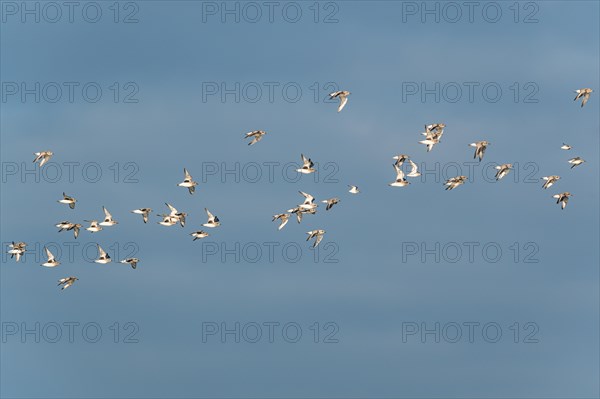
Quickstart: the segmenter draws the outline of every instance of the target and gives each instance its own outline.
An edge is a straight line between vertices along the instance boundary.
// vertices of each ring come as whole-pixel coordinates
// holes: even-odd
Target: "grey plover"
[[[58,286],[62,285],[61,290],[67,289],[68,288],[74,284],[78,279],[77,277],[71,276],[70,277],[62,278],[58,280]]]
[[[330,98],[331,99],[338,98],[340,102],[338,108],[338,113],[342,111],[345,106],[346,106],[348,99],[347,97],[351,94],[349,91],[337,91],[329,94]]]
[[[39,165],[40,167],[44,165],[53,155],[53,151],[40,151],[33,154],[36,156],[34,160],[33,159],[33,163],[35,163],[39,161]]]
[[[575,89],[575,93],[577,93],[576,98],[575,96],[574,101],[578,100],[578,99],[582,98],[581,107],[582,107],[586,104],[589,99],[590,95],[593,91],[591,88],[585,88],[576,90]]]
[[[325,230],[320,229],[318,230],[313,230],[306,233],[308,234],[307,241],[308,241],[313,238],[315,238],[315,241],[312,246],[314,249],[321,242],[325,233]]]
[[[245,134],[245,138],[253,137],[253,141],[252,139],[248,144],[249,146],[254,144],[260,141],[266,133],[265,131],[259,130],[255,130],[257,131],[252,131]]]
[[[76,200],[75,198],[67,195],[63,191],[63,199],[56,201],[60,203],[69,205],[70,210],[75,208]]]
[[[192,177],[189,173],[185,167],[184,169],[184,179],[180,184],[179,182],[178,186],[188,188],[190,194],[194,194],[196,185],[198,183],[194,181]]]
[[[561,193],[553,195],[553,198],[557,199],[557,204],[561,203],[561,208],[564,209],[565,209],[569,199],[569,197],[574,196],[569,192],[565,192]]]

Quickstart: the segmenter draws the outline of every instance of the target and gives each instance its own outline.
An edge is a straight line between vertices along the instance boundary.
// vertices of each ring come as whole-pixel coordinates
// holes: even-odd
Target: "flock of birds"
[[[388,186],[397,187],[405,187],[411,183],[406,179],[421,176],[417,164],[407,155],[401,154],[393,157],[393,165],[397,178]],[[278,230],[284,229],[292,214],[296,216],[297,222],[301,223],[304,214],[316,214],[318,205],[315,201],[315,197],[303,191],[298,191],[304,198],[303,202],[283,213],[274,215],[272,221],[279,220]],[[442,123],[425,125],[424,139],[418,142],[424,144],[429,152],[440,142],[446,125]],[[158,224],[169,227],[178,224],[185,227],[187,213],[179,211],[169,203],[165,203],[170,213],[157,214],[161,219]],[[109,211],[103,206],[104,217],[103,221],[93,220],[84,220],[90,225],[84,230],[95,233],[118,224]],[[62,221],[56,224],[58,232],[73,231],[74,238],[77,239],[82,225],[68,221]],[[26,250],[26,242],[12,242],[7,253],[18,262]],[[474,149],[474,159],[482,160],[489,143],[486,139],[468,144]],[[185,167],[184,169],[184,180],[177,185],[188,189],[190,194],[194,194],[197,183]],[[316,172],[313,161],[301,153],[302,165],[297,171],[302,174],[310,174]],[[447,179],[444,184],[446,190],[452,190],[467,182],[467,177],[462,175]],[[328,96],[339,99],[338,113],[346,106],[350,92],[346,91],[336,91]],[[314,239],[313,248],[321,242],[326,231],[322,229],[307,231],[307,241]],[[40,168],[54,156],[52,151],[35,152],[34,163],[39,163]],[[221,224],[218,217],[205,208],[207,222],[201,225],[208,228],[218,228]],[[581,108],[586,104],[593,90],[589,88],[575,90],[577,94],[574,100],[581,99]],[[94,262],[101,264],[111,263],[112,259],[101,246],[97,243],[98,257]],[[507,163],[496,166],[497,171],[495,177],[497,181],[506,176],[514,166]],[[46,246],[44,248],[47,259],[41,266],[55,267],[61,264]],[[246,133],[245,138],[253,138],[247,145],[253,145],[259,142],[267,133],[261,130]],[[552,195],[561,206],[564,210],[572,195],[569,191]],[[73,276],[58,279],[58,284],[63,290],[73,285],[79,279]],[[561,177],[557,175],[544,176],[542,188],[547,189],[556,183]],[[75,210],[77,200],[63,192],[63,198],[57,201],[70,207]],[[149,208],[139,208],[130,212],[142,215],[143,222],[147,223],[153,210]],[[334,197],[320,201],[326,205],[326,212],[341,201]],[[190,233],[194,241],[208,237],[208,233],[201,229]],[[120,263],[128,264],[135,270],[140,259],[133,257],[120,260]],[[575,157],[568,160],[571,169],[584,163],[583,158]],[[354,194],[360,193],[359,187],[349,184],[349,193]],[[407,162],[411,170],[406,174],[401,168]],[[567,151],[573,148],[564,142],[560,148]]]

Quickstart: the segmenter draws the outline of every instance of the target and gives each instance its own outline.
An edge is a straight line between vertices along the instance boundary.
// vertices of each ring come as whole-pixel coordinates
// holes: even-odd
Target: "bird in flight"
[[[89,222],[90,224],[90,226],[85,229],[93,233],[98,232],[102,230],[102,229],[101,225],[100,227],[97,220],[84,220],[85,222]]]
[[[302,153],[301,157],[303,164],[301,168],[297,169],[297,172],[304,174],[308,174],[316,172],[315,171],[314,167],[313,169],[314,164],[310,158],[307,159]]]
[[[40,151],[42,152],[37,152],[33,154],[37,157],[32,161],[35,163],[39,161],[39,165],[40,167],[44,165],[53,155],[53,151]]]
[[[575,96],[574,101],[578,100],[578,99],[582,98],[581,107],[582,107],[586,104],[589,99],[591,94],[594,91],[590,88],[585,88],[581,89],[575,90],[575,93],[577,93],[576,98]]]
[[[62,285],[61,290],[68,288],[74,284],[74,282],[78,280],[78,278],[76,277],[71,276],[71,277],[62,278],[58,280],[58,284],[59,286]]]
[[[557,199],[557,204],[561,203],[561,208],[564,209],[565,209],[569,199],[569,197],[574,196],[569,192],[565,192],[561,193],[553,195],[553,198]]]
[[[298,206],[300,208],[306,210],[315,209],[318,205],[314,202],[315,198],[311,195],[307,193],[300,191],[299,192],[305,199],[303,203]]]
[[[288,223],[290,215],[289,213],[284,213],[280,214],[274,215],[272,221],[279,220],[280,220],[280,224],[278,228],[278,230],[280,230]]]
[[[193,241],[204,238],[209,236],[209,234],[208,233],[201,230],[196,231],[189,234],[193,237],[194,237]]]
[[[560,176],[556,175],[552,175],[550,176],[546,176],[541,178],[545,181],[542,187],[544,188],[542,189],[547,189],[553,185],[553,184],[559,180],[560,180]]]
[[[60,203],[69,205],[70,210],[75,208],[76,200],[75,198],[67,195],[63,192],[63,199],[56,201]]]
[[[327,204],[326,205],[326,211],[331,209],[334,205],[338,204],[341,201],[337,198],[335,197],[333,198],[327,199],[320,202]]]
[[[56,260],[54,256],[47,247],[44,247],[45,252],[47,257],[47,261],[46,262],[42,264],[42,266],[49,267],[55,267],[61,264],[60,263],[60,262]]]
[[[160,216],[164,219],[161,221],[156,223],[163,225],[164,226],[172,226],[178,223],[180,223],[180,219],[177,217],[169,215],[163,214],[161,215],[157,215]]]
[[[132,213],[137,214],[141,214],[143,218],[144,223],[147,223],[148,219],[148,215],[152,212],[152,209],[150,208],[139,208],[141,209],[136,209],[131,211]]]
[[[132,268],[132,269],[136,269],[137,265],[137,264],[139,261],[139,259],[137,258],[126,258],[128,259],[121,260],[120,263],[126,264],[130,264]]]
[[[480,162],[483,158],[484,154],[487,147],[490,143],[489,142],[484,140],[485,141],[479,141],[469,144],[469,146],[477,148],[475,150],[474,157],[472,158],[479,158]]]
[[[297,223],[301,223],[303,214],[314,214],[316,213],[316,209],[309,209],[301,208],[299,205],[298,207],[287,210],[288,213],[295,214],[297,219]]]
[[[341,112],[346,105],[348,100],[347,98],[351,93],[348,91],[337,91],[329,94],[330,98],[331,99],[338,98],[340,102],[338,108],[338,113]]]
[[[584,163],[585,161],[585,160],[579,157],[576,157],[569,160],[568,161],[572,166],[571,165],[571,169]]]
[[[253,137],[253,141],[252,139],[248,144],[249,146],[255,144],[260,141],[263,137],[263,136],[267,134],[265,131],[259,130],[255,130],[257,131],[252,131],[245,134],[245,138]]]
[[[563,144],[560,148],[563,150],[571,150],[572,148],[573,147],[565,143],[563,143]]]
[[[207,223],[202,224],[205,227],[214,228],[220,226],[220,221],[218,217],[214,215],[206,208],[205,209],[206,214],[207,212],[208,219]]]
[[[496,180],[497,181],[501,179],[507,175],[513,167],[513,165],[508,163],[506,164],[498,165],[494,168],[498,171],[497,172],[495,176]]]
[[[322,240],[325,233],[325,230],[318,229],[320,230],[314,230],[307,232],[308,236],[306,241],[308,241],[313,238],[315,238],[315,241],[312,246],[314,248],[319,245],[319,244]]]
[[[103,210],[105,215],[105,217],[103,221],[99,223],[102,226],[113,226],[118,223],[117,221],[113,220],[113,218],[112,216],[107,209],[103,206]]]
[[[10,249],[6,252],[11,255],[11,258],[16,256],[16,262],[20,262],[19,261],[22,255],[26,252],[26,248],[27,244],[24,242],[12,242],[12,243],[8,245]]]
[[[94,260],[95,263],[104,264],[110,263],[112,261],[109,255],[103,250],[99,244],[97,244],[98,252],[99,254],[98,259]]]
[[[409,156],[404,154],[400,154],[395,156],[391,159],[393,159],[397,162],[395,162],[398,166],[402,166],[405,161],[409,159]]]
[[[69,222],[70,221],[62,221],[55,225],[59,228],[59,232],[63,232],[61,231],[66,230],[68,231],[73,230],[74,234],[74,238],[77,239],[81,226],[82,228],[81,224]]]
[[[395,163],[393,166],[396,172],[396,177],[395,181],[389,184],[389,186],[398,187],[402,187],[406,186],[410,184],[405,178],[405,174],[404,173],[399,166]]]
[[[188,188],[190,194],[194,194],[195,190],[195,187],[198,183],[194,181],[192,177],[189,173],[185,167],[184,169],[184,178],[183,182],[179,183],[178,186]]]
[[[418,142],[427,146],[427,152],[431,151],[435,145],[439,143],[444,132],[445,124],[441,123],[437,123],[435,124],[425,125],[425,129],[426,131],[421,134],[425,136],[425,140],[420,141]]]
[[[350,187],[349,193],[356,194],[360,193],[360,191],[358,187],[353,185],[348,185],[348,187]]]
[[[444,185],[446,186],[446,190],[452,190],[461,185],[464,184],[468,177],[460,175],[462,176],[460,176],[454,177],[447,180]]]
[[[418,171],[418,167],[416,163],[409,159],[409,164],[411,165],[411,169],[409,173],[405,175],[408,177],[417,177],[421,175],[420,171],[419,173]]]
[[[165,203],[170,210],[170,215],[169,213],[170,220],[169,223],[170,223],[170,221],[175,220],[179,222],[182,228],[183,226],[184,228],[186,219],[187,213],[183,212],[179,212],[178,210],[168,203]],[[163,221],[158,223],[162,224],[166,221],[164,220]],[[162,215],[164,219],[165,215]],[[167,225],[171,225],[171,224],[164,224]]]

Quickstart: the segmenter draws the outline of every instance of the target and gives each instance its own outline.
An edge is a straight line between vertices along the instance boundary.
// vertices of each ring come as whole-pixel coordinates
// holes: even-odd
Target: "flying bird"
[[[194,237],[193,241],[204,238],[209,236],[209,234],[208,233],[201,230],[196,231],[189,234],[193,237]]]
[[[266,133],[265,131],[259,130],[255,130],[257,131],[252,131],[245,134],[245,138],[253,137],[253,140],[248,143],[248,145],[252,145],[260,141]]]
[[[571,150],[572,148],[573,147],[565,143],[563,143],[563,144],[560,148],[563,150]]]
[[[20,262],[19,261],[22,255],[26,252],[26,248],[27,244],[24,242],[19,242],[15,243],[14,240],[12,243],[8,245],[10,249],[6,253],[11,255],[11,258],[16,257],[16,262]]]
[[[565,209],[569,199],[569,197],[574,196],[569,192],[564,192],[562,193],[553,195],[553,198],[557,199],[557,204],[561,203],[561,208],[564,209]]]
[[[560,180],[560,176],[556,175],[553,175],[544,177],[541,178],[545,181],[542,187],[544,188],[542,189],[547,189],[553,185],[553,184],[559,180]]]
[[[63,199],[56,201],[63,204],[68,204],[70,209],[74,209],[75,208],[76,200],[75,198],[67,195],[63,192]]]
[[[305,199],[303,203],[299,205],[300,208],[305,210],[314,209],[318,206],[315,202],[315,198],[311,195],[307,193],[300,191],[299,192]]]
[[[409,160],[409,164],[411,165],[411,169],[409,173],[405,175],[408,177],[417,177],[421,175],[420,171],[419,173],[418,170],[418,166],[411,160]]]
[[[93,233],[98,232],[102,230],[102,229],[101,225],[100,227],[97,220],[84,220],[85,222],[89,222],[90,224],[90,226],[85,229]]]
[[[163,215],[157,215],[160,216],[164,219],[160,222],[156,222],[164,226],[172,226],[178,223],[180,223],[180,219],[178,217],[169,215],[161,214]]]
[[[59,232],[63,232],[61,231],[66,230],[68,231],[73,230],[74,234],[74,238],[77,239],[81,226],[82,228],[81,224],[69,222],[70,221],[62,221],[55,225],[59,228]]]
[[[313,169],[314,164],[311,159],[307,159],[302,153],[301,156],[303,163],[302,167],[299,169],[297,169],[297,172],[304,174],[308,174],[316,172],[315,171],[314,167]]]
[[[120,263],[126,264],[130,264],[132,268],[132,269],[136,269],[137,265],[137,264],[139,261],[139,259],[137,258],[126,258],[128,259],[121,260]]]
[[[62,285],[61,290],[68,288],[74,284],[74,282],[78,280],[78,278],[76,277],[71,276],[71,277],[62,278],[58,280],[58,284],[56,285]]]
[[[33,163],[35,163],[39,161],[39,166],[41,167],[53,156],[53,152],[51,151],[40,151],[42,152],[37,152],[33,154],[36,156],[34,160],[33,159]]]
[[[577,93],[576,98],[575,96],[574,101],[578,100],[578,99],[582,98],[582,100],[581,107],[582,107],[586,104],[589,99],[590,95],[593,91],[591,88],[585,88],[581,89],[575,90],[575,93]]]
[[[353,185],[348,185],[348,187],[350,187],[349,193],[356,194],[360,193],[360,191],[358,187]]]
[[[330,94],[329,93],[330,99],[338,98],[340,101],[340,103],[338,107],[338,113],[342,111],[342,110],[346,105],[348,100],[347,98],[351,93],[348,91],[337,91]]]
[[[498,171],[497,172],[495,176],[496,180],[497,181],[501,179],[507,175],[513,167],[513,165],[508,163],[506,164],[498,165],[494,168]]]
[[[60,262],[56,260],[54,256],[47,247],[44,247],[45,252],[47,257],[47,261],[46,262],[42,264],[42,266],[49,267],[55,267],[61,264],[60,263]]]
[[[425,125],[425,128],[426,132],[430,132],[434,131],[443,134],[443,131],[446,126],[444,123],[435,123],[433,124]],[[425,135],[426,135],[426,133],[422,133]]]
[[[141,209],[136,209],[131,211],[132,213],[137,214],[141,214],[143,218],[144,223],[147,223],[148,219],[148,215],[152,212],[152,209],[150,208],[139,208]]]
[[[290,215],[289,213],[284,213],[280,214],[274,215],[272,221],[279,220],[280,220],[280,225],[278,226],[278,230],[280,230],[288,223]]]
[[[398,187],[402,187],[406,186],[410,184],[405,178],[405,174],[397,164],[393,164],[393,166],[396,172],[396,177],[395,181],[389,184],[389,186]]]
[[[194,194],[195,190],[195,187],[198,183],[194,181],[192,177],[189,173],[185,167],[184,169],[184,178],[183,182],[179,183],[178,186],[188,188],[190,194]]]
[[[309,209],[301,208],[299,205],[298,207],[287,210],[288,213],[295,214],[297,219],[297,223],[301,223],[303,214],[314,214],[316,213],[316,209]]]
[[[308,236],[306,241],[308,241],[313,238],[315,238],[315,241],[312,246],[314,248],[319,245],[319,244],[322,240],[325,233],[325,230],[318,229],[320,230],[314,230],[307,232]]]
[[[483,158],[484,154],[487,147],[490,143],[489,142],[484,140],[485,141],[479,141],[469,144],[469,146],[476,148],[473,159],[478,158],[480,162]]]
[[[208,219],[207,223],[204,223],[203,226],[205,227],[214,228],[220,226],[220,222],[219,218],[215,216],[206,208],[205,207],[206,214],[207,212]]]
[[[425,140],[420,141],[418,142],[427,146],[427,152],[430,152],[436,144],[440,143],[446,125],[442,123],[433,124],[425,125],[425,129],[426,131],[421,134],[425,136]]]
[[[576,157],[569,160],[568,161],[572,166],[571,165],[571,169],[579,165],[580,165],[585,162],[585,160],[579,157]]]
[[[461,185],[464,184],[468,177],[460,175],[462,176],[460,176],[454,177],[447,180],[444,185],[446,186],[446,190],[452,190]]]
[[[409,159],[409,156],[404,154],[400,154],[393,157],[393,159],[397,162],[395,162],[398,166],[402,166],[405,161]]]
[[[339,199],[334,197],[334,198],[327,199],[320,202],[327,204],[326,205],[326,210],[330,210],[333,206],[339,203],[340,201]]]
[[[103,206],[103,210],[105,215],[105,217],[103,221],[99,223],[102,226],[113,226],[118,223],[117,221],[113,220],[113,218],[112,216],[107,209]]]
[[[110,263],[112,261],[109,255],[101,248],[99,244],[97,244],[98,252],[99,254],[98,259],[94,260],[95,263],[104,264]]]
[[[179,212],[178,210],[168,203],[165,203],[170,210],[170,215],[168,215],[172,218],[176,218],[179,223],[180,223],[181,227],[184,227],[186,219],[187,213],[183,212]],[[164,219],[164,215],[162,215],[163,217]]]

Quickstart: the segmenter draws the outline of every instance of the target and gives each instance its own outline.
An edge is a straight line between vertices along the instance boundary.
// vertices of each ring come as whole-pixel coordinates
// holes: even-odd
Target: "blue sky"
[[[516,24],[514,2],[478,3],[470,23],[466,7],[456,24],[440,2],[440,23],[431,15],[421,21],[422,2],[321,2],[316,24],[314,2],[279,3],[269,23],[265,4],[258,2],[264,17],[252,24],[245,14],[221,22],[222,2],[178,1],[121,2],[117,24],[111,2],[96,2],[102,13],[97,23],[87,22],[80,12],[84,7],[93,16],[94,6],[82,1],[69,22],[67,9],[55,24],[51,9],[40,9],[40,23],[29,16],[22,22],[22,3],[2,2],[1,49],[1,242],[26,241],[32,251],[18,264],[4,255],[0,272],[0,317],[2,322],[1,397],[386,397],[598,397],[599,349],[599,75],[599,2],[590,1],[521,2]],[[338,196],[341,203],[279,230],[270,217],[298,204],[301,189],[320,199]],[[76,242],[70,233],[56,233],[56,222],[101,218],[105,205],[120,223],[93,235],[84,230]],[[387,186],[394,178],[392,156],[404,152],[430,172],[403,189]],[[163,214],[166,201],[189,214],[186,228],[158,226],[155,214],[147,225],[129,211],[143,206]],[[474,98],[450,102],[454,94],[403,97],[403,89],[411,85],[434,87],[475,85]],[[202,92],[209,85],[232,87],[275,86],[272,103],[265,92],[256,103],[240,92],[240,100]],[[303,176],[296,182],[282,176],[284,165],[299,161],[302,152],[320,164],[319,177]],[[443,141],[428,154],[420,143],[424,123],[446,122]],[[103,330],[98,342],[91,343],[76,329],[72,344],[67,338],[68,322],[95,323]],[[59,245],[61,266],[51,269],[40,267],[33,253],[46,245]],[[209,231],[210,237],[193,243],[189,234],[205,223],[205,206],[220,218],[223,226]],[[451,192],[443,191],[443,181],[459,165],[463,173],[474,167],[473,181]],[[484,164],[515,163],[515,170],[498,184],[482,178]],[[338,115],[335,103],[322,102],[330,83],[352,92],[347,107]],[[32,153],[47,148],[55,152],[45,174],[20,176],[23,169],[34,170]],[[305,240],[306,231],[319,228],[327,230],[317,258]],[[492,142],[481,165],[473,164],[471,142],[485,139]],[[240,323],[240,343],[232,336],[202,335],[213,324],[233,329]],[[194,196],[178,186],[185,166],[200,183]],[[431,335],[402,336],[408,326],[433,328],[440,323],[440,343]],[[115,261],[105,266],[93,263],[95,242],[107,249]],[[595,90],[584,109],[573,101],[573,90],[586,86]],[[53,104],[52,83],[76,85],[71,103],[66,92]],[[242,134],[259,128],[269,132],[261,142],[249,148]],[[563,212],[551,196],[565,190],[575,194]],[[117,262],[132,250],[141,261],[136,271]],[[303,330],[297,343],[279,330],[289,322]],[[480,329],[491,322],[503,332],[495,344]],[[98,102],[87,101],[81,89],[86,85],[103,90]],[[481,90],[484,85],[502,88],[498,102],[488,101]],[[75,211],[57,203],[64,191],[79,199]],[[543,191],[539,178],[555,174],[563,177],[553,188]],[[81,280],[62,293],[55,280],[72,275]],[[40,82],[39,103],[31,93],[21,100],[21,84],[33,87]],[[303,96],[293,103],[281,87],[300,87]],[[136,324],[135,343],[124,343],[127,322]],[[40,343],[31,334],[21,338],[22,327],[33,328],[40,322]],[[462,338],[453,344],[449,335],[454,322],[461,326]],[[587,163],[571,171],[566,160],[580,155]],[[261,326],[263,336],[255,343],[250,342],[253,322]],[[267,339],[268,322],[279,323],[272,343]],[[52,342],[52,322],[62,326],[59,342]],[[497,23],[487,22],[495,5],[503,12]],[[466,337],[470,323],[479,323],[472,343]],[[357,184],[363,191],[355,197],[347,192],[347,184]],[[298,23],[289,23],[292,8],[303,11]],[[258,164],[262,176],[254,183],[249,175]],[[332,330],[337,343],[322,342]],[[75,168],[72,183],[67,177],[69,163]],[[63,173],[54,183],[50,167]],[[290,261],[296,248],[302,249],[297,262]],[[118,343],[114,342],[114,323],[119,323]],[[574,147],[569,152],[559,149],[564,141]],[[131,12],[137,23],[122,23]],[[323,23],[330,12],[338,22]],[[422,249],[439,249],[422,258]],[[274,166],[272,182],[265,162]],[[315,344],[314,324],[321,331]]]

